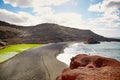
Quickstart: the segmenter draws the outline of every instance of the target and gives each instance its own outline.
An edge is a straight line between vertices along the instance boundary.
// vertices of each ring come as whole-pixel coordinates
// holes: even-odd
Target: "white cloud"
[[[51,16],[47,16],[45,17],[49,18],[49,22],[55,23],[66,26],[71,27],[77,28],[86,29],[87,26],[85,26],[84,22],[85,24],[84,20],[83,20],[81,15],[76,13],[58,13],[60,14],[55,14]]]
[[[53,5],[58,6],[63,4],[71,0],[32,0],[32,5],[35,6],[49,6]]]
[[[27,7],[31,7],[32,1],[33,0],[3,0],[5,4],[10,4],[14,7],[18,7],[18,6],[26,8]]]
[[[116,9],[120,8],[120,0],[103,0],[103,2],[99,2],[98,4],[94,4],[89,7],[88,9],[89,11],[98,12],[103,12],[112,10],[112,12],[115,8]]]
[[[42,20],[37,17],[25,12],[20,12],[16,15],[22,16],[20,17],[24,19],[24,22],[23,22],[19,24],[16,25],[18,25],[29,26],[38,24],[38,22],[42,22],[40,21]],[[14,23],[15,23],[15,22],[14,21]]]
[[[120,34],[119,31],[116,30],[119,30],[120,24],[119,25],[120,21],[120,20],[118,16],[116,15],[105,14],[107,13],[103,14],[103,16],[98,18],[92,19],[94,18],[89,19],[88,22],[89,25],[92,26],[91,29],[92,30],[97,33],[101,35],[103,35],[109,37],[119,37]]]
[[[25,12],[21,12],[15,13],[4,9],[0,9],[0,20],[9,22],[10,23],[18,25],[33,25],[34,23],[32,22],[36,19],[34,15],[33,17],[31,14]]]
[[[52,14],[54,13],[54,10],[50,7],[53,6],[58,6],[63,4],[71,0],[3,0],[5,4],[9,4],[15,7],[29,8],[29,7],[33,9],[33,12],[35,12],[35,15],[39,15],[39,16],[43,15]]]
[[[104,27],[100,27],[96,26],[98,27],[92,27],[92,31],[98,33],[96,34],[102,35],[106,37],[120,37],[119,34],[120,36],[119,30],[120,28],[110,28],[106,27],[102,26]]]
[[[78,6],[79,2],[78,4],[77,0],[76,1],[74,0],[70,0],[68,4],[70,4],[72,6]]]
[[[101,15],[102,16],[100,16],[96,18],[92,18],[88,19],[88,24],[93,27],[91,29],[99,34],[111,37],[115,36],[119,36],[120,35],[119,31],[116,30],[118,30],[120,26],[119,21],[120,23],[120,15],[119,17],[120,13],[120,9],[119,11],[120,5],[120,0],[103,0],[103,1],[96,4],[90,5],[90,7],[88,9],[89,11],[96,12]]]
[[[113,0],[115,1],[111,0],[107,6],[108,7],[114,7],[119,8],[120,6],[120,0]]]
[[[41,16],[42,15],[53,14],[54,12],[54,10],[52,8],[48,7],[34,7],[33,10],[33,12],[37,13],[35,14]]]
[[[54,23],[66,26],[73,27],[73,26],[77,28],[81,28],[86,29],[85,25],[83,24],[85,23],[82,18],[80,14],[74,13],[65,13],[51,14],[34,15],[34,16],[30,14],[25,12],[21,12],[15,13],[2,9],[0,9],[0,20],[6,21],[14,24],[21,25],[25,25],[27,26],[34,25],[42,23]]]
[[[63,4],[69,1],[70,0],[2,0],[5,2],[3,3],[10,4],[15,7],[18,7],[16,6],[21,7],[26,7],[24,8],[29,7],[40,6],[44,6],[57,5],[55,6]]]
[[[97,4],[92,5],[87,9],[90,11],[97,12],[101,12],[104,14],[100,15],[102,16],[95,19],[90,20],[90,23],[95,24],[99,24],[97,25],[101,24],[107,27],[119,27],[119,26],[114,24],[116,24],[115,20],[116,21],[120,20],[119,16],[118,15],[120,14],[120,10],[117,9],[120,8],[120,5],[118,5],[120,2],[120,0],[102,0],[104,1]]]
[[[104,8],[100,6],[103,4],[99,3],[97,4],[91,5],[88,9],[89,11],[98,12],[103,12],[104,10]]]
[[[21,23],[24,22],[24,19],[19,15],[15,13],[8,11],[4,9],[0,9],[0,19],[2,19],[4,21],[13,22],[17,23]]]

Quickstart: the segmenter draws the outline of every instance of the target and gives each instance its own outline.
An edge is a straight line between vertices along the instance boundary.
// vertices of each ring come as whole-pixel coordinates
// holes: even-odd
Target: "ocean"
[[[97,55],[105,57],[112,58],[116,59],[120,61],[120,42],[102,42],[99,44],[89,44],[79,43],[75,43],[69,46],[64,49],[64,53],[59,54],[57,57],[57,59],[61,61],[62,62],[67,63],[65,64],[69,65],[70,61],[71,58],[78,54],[84,54],[93,55]]]

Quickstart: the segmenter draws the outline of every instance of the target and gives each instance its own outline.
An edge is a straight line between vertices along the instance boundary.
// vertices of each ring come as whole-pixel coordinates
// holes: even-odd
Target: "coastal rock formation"
[[[89,39],[83,42],[86,44],[96,44],[101,43],[93,38],[89,38]]]
[[[0,39],[0,46],[5,46],[6,44],[4,41],[3,43]]]
[[[85,54],[80,54],[76,56],[71,59],[71,62],[69,68],[64,69],[61,75],[56,78],[56,80],[120,80],[120,62],[114,59],[108,58],[97,56],[89,56]]]
[[[2,41],[1,39],[0,41],[0,49],[7,45],[7,43]]]

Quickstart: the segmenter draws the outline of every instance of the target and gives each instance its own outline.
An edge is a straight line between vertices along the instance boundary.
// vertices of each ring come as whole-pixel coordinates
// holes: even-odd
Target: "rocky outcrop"
[[[62,74],[55,79],[57,80],[120,80],[120,62],[114,59],[108,58],[97,56],[89,56],[84,54],[80,54],[76,56],[71,59],[71,62],[69,68],[64,69]]]
[[[7,43],[2,41],[1,39],[0,41],[0,49],[7,45]]]
[[[89,38],[89,39],[83,42],[86,44],[96,44],[101,43],[93,38]]]

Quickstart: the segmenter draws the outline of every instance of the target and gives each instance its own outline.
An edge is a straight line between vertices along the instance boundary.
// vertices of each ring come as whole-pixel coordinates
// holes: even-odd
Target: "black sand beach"
[[[66,45],[67,47],[67,43],[57,43],[55,44],[49,44],[42,47],[40,47],[32,49],[26,51],[21,54],[19,54],[5,62],[0,64],[0,80],[55,80],[56,78],[66,66],[65,64],[57,60],[56,57],[58,54],[62,52],[65,47]]]

